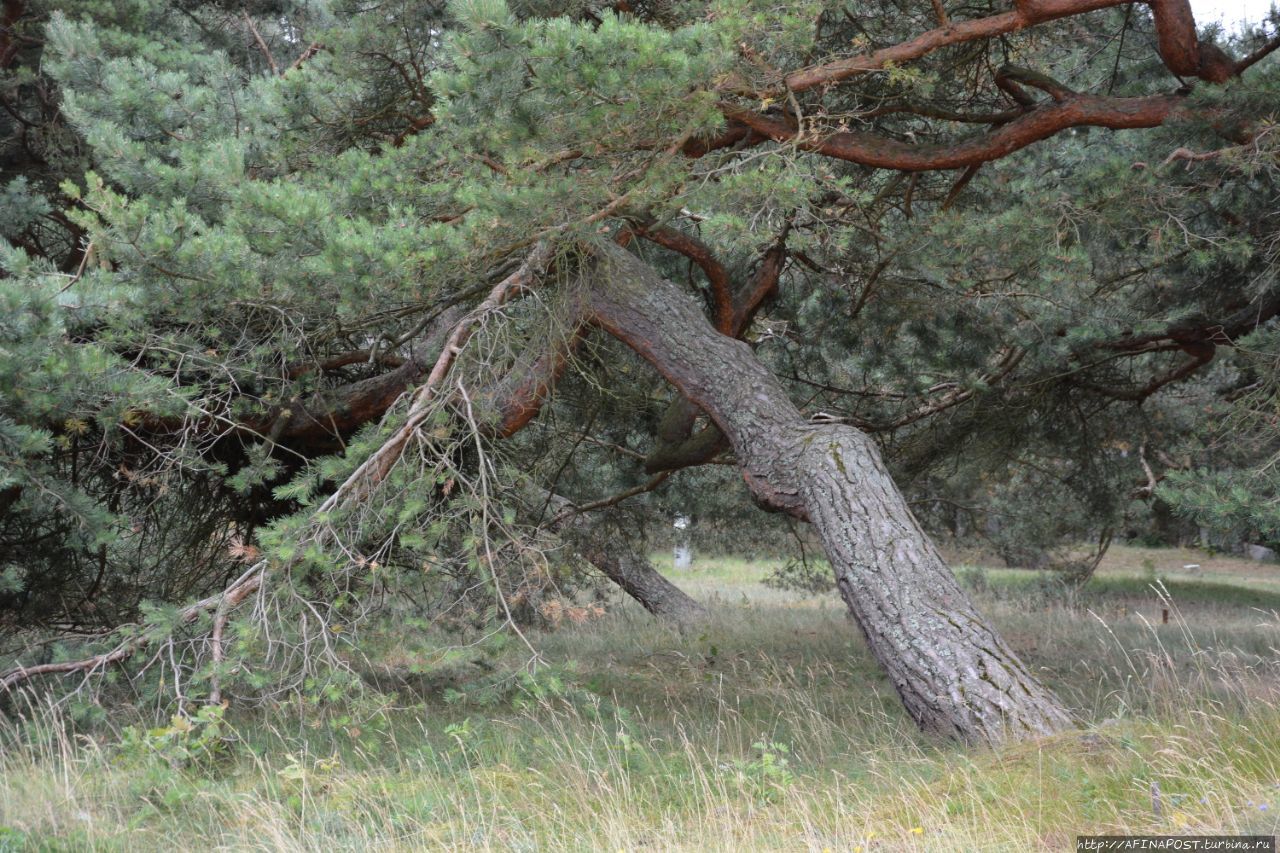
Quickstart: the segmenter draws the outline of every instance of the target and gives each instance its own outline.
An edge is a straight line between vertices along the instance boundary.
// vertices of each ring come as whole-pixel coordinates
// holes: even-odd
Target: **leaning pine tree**
[[[1039,0],[985,13],[890,4],[578,3],[554,10],[482,0],[314,10],[302,2],[182,5],[152,0],[105,13],[97,3],[8,4],[0,64],[31,71],[11,88],[15,167],[0,293],[22,319],[0,327],[27,367],[0,374],[3,545],[20,601],[43,602],[55,621],[101,612],[111,585],[164,547],[147,536],[167,522],[154,509],[198,500],[247,563],[181,609],[167,623],[198,626],[197,657],[215,702],[224,694],[234,616],[282,588],[346,614],[370,564],[472,552],[460,570],[484,573],[508,618],[522,596],[501,566],[537,561],[530,537],[557,534],[656,614],[695,620],[701,609],[639,558],[593,545],[589,514],[659,486],[676,470],[731,461],[759,506],[813,525],[850,611],[913,719],[926,731],[974,742],[1048,734],[1070,725],[1070,714],[968,600],[884,464],[915,472],[990,432],[997,411],[1012,435],[1057,405],[1138,403],[1209,365],[1215,352],[1280,312],[1267,219],[1238,215],[1273,198],[1267,101],[1274,36],[1235,57],[1199,36],[1186,1]],[[1083,202],[1060,217],[1038,175],[1084,173],[1100,129],[1137,130],[1169,125],[1216,149],[1181,155],[1222,170],[1213,192],[1252,180],[1252,192],[1227,201],[1234,232],[1190,251],[1156,238],[1166,210],[1216,204],[1202,185],[1145,160],[1081,178]],[[561,432],[570,457],[584,446],[615,449],[647,478],[612,497],[566,499],[567,463],[539,464],[534,426]],[[636,378],[638,356],[672,389],[664,410],[640,418],[598,387],[601,373]],[[102,655],[19,667],[2,676],[7,688],[38,674],[95,671],[159,640],[149,631],[129,631]],[[506,453],[533,473],[518,507],[499,506],[496,455]],[[84,597],[39,593],[40,566],[61,561]],[[794,401],[814,388],[840,416],[818,418]],[[376,557],[352,548],[344,523],[383,543]],[[48,533],[75,528],[70,556],[47,550]],[[74,369],[96,380],[55,395],[47,389]],[[466,531],[440,522],[466,490]],[[904,374],[951,373],[955,381],[922,383]],[[1163,287],[1210,273],[1216,286]],[[56,93],[61,111],[37,115]]]

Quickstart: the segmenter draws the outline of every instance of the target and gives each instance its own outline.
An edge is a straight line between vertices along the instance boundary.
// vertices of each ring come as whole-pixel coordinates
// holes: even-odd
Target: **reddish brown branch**
[[[1023,114],[1023,109],[1017,108],[988,113],[964,113],[932,106],[912,104],[891,104],[864,111],[860,111],[855,115],[862,120],[897,114],[907,114],[957,123],[999,125],[1012,120]]]
[[[1165,344],[1181,347],[1206,343],[1222,346],[1234,346],[1237,339],[1251,332],[1263,323],[1280,315],[1280,293],[1274,293],[1256,303],[1252,303],[1221,319],[1177,323],[1157,332],[1141,335],[1128,335],[1094,344],[1098,348],[1121,352],[1141,353],[1151,351],[1155,347]]]
[[[998,86],[1012,84],[1023,84],[1043,91],[1056,101],[1061,101],[1077,95],[1073,90],[1054,79],[1042,73],[1022,67],[1010,65],[1004,65],[995,73],[995,80]],[[1034,99],[1023,103],[1030,107],[1035,104]]]
[[[363,364],[378,364],[391,367],[400,367],[405,363],[405,359],[389,353],[375,353],[368,349],[345,352],[320,362],[294,364],[287,368],[288,379],[296,379],[313,372],[328,372],[352,365]]]
[[[943,47],[1002,35],[1063,18],[1127,4],[1128,0],[1019,0],[1014,11],[972,20],[948,23],[908,41],[872,52],[795,71],[785,76],[785,86],[794,92],[837,83],[859,74],[882,69],[891,64],[899,65],[922,57]],[[1202,45],[1198,39],[1189,3],[1185,0],[1148,0],[1156,21],[1160,56],[1173,73],[1221,83],[1237,72],[1237,66],[1213,45]]]
[[[457,357],[473,334],[479,321],[528,288],[551,259],[551,245],[539,243],[531,250],[524,263],[514,272],[495,285],[485,300],[454,326],[424,384],[414,391],[405,421],[396,431],[320,508],[321,513],[329,511],[354,494],[358,495],[383,479],[399,459],[404,449],[430,414],[431,406],[440,390],[440,384],[452,368]]]
[[[740,145],[747,147],[763,142],[767,138],[756,134],[751,129],[739,124],[730,124],[724,131],[712,137],[704,138],[691,138],[682,145],[681,152],[684,156],[694,159],[700,158],[711,152]]]
[[[934,12],[939,24],[943,28],[949,28],[951,24],[949,17],[941,0],[931,0]]]
[[[393,147],[402,147],[408,138],[433,125],[435,121],[435,117],[432,113],[418,118],[411,121],[409,125],[394,138],[392,142]]]
[[[849,311],[849,319],[856,319],[873,295],[884,273],[896,255],[890,255],[889,257],[881,259],[872,270],[861,290],[857,299]]]
[[[587,332],[585,324],[579,326],[546,351],[534,353],[533,349],[527,352],[519,365],[511,371],[506,381],[488,395],[495,399],[498,419],[494,432],[500,437],[509,437],[525,427],[538,414],[555,383],[564,372]]]
[[[979,19],[950,23],[922,34],[914,39],[869,53],[847,58],[792,72],[785,77],[786,87],[795,92],[837,83],[859,74],[882,69],[890,64],[899,65],[917,59],[946,46],[1002,35],[1055,19],[1124,4],[1124,0],[1049,0],[1038,3],[1022,3],[1017,10]]]
[[[1035,97],[1023,89],[1018,81],[1005,74],[997,73],[994,77],[995,86],[1007,95],[1024,110],[1032,108],[1036,105]]]
[[[1179,147],[1173,151],[1162,161],[1161,165],[1166,166],[1176,161],[1201,162],[1216,159],[1223,153],[1222,149],[1205,152],[1197,152],[1185,147]]]
[[[382,416],[407,391],[423,378],[435,358],[451,345],[443,340],[459,323],[463,311],[455,307],[441,313],[414,345],[414,351],[407,360],[388,355],[379,362],[400,364],[386,373],[272,406],[265,413],[227,423],[230,430],[256,440],[264,439],[310,450],[326,450],[341,446],[342,439],[364,425]],[[527,382],[518,388],[513,384],[505,387],[506,406],[500,406],[501,420],[496,430],[504,436],[516,431],[535,415],[542,399],[567,362],[568,350],[557,355],[547,354],[545,362],[512,373],[513,382],[519,376]],[[164,435],[191,429],[191,423],[180,419],[164,419],[144,415],[142,426],[148,433]],[[367,353],[354,352],[339,356],[317,366],[324,369],[367,360]],[[298,376],[315,369],[317,365],[298,365],[289,372]],[[517,291],[527,279],[506,280]],[[210,430],[218,425],[211,417],[207,426]]]
[[[1072,95],[1063,100],[1044,104],[989,132],[951,144],[910,144],[864,132],[841,131],[823,135],[801,132],[783,118],[738,108],[726,108],[726,116],[778,142],[790,143],[800,149],[872,167],[911,171],[957,169],[995,160],[1068,128],[1090,126],[1123,129],[1157,127],[1170,118],[1185,102],[1178,96],[1156,96],[1129,98],[1111,98],[1086,95]]]
[[[1142,387],[1130,389],[1121,389],[1109,386],[1105,387],[1092,384],[1085,385],[1092,391],[1113,399],[1134,402],[1140,402],[1146,399],[1162,388],[1189,376],[1213,360],[1216,349],[1214,344],[1206,342],[1188,349],[1192,357],[1181,364],[1155,377]]]
[[[718,427],[712,424],[696,433],[692,432],[700,409],[688,399],[680,397],[672,402],[659,425],[657,444],[645,461],[645,469],[652,473],[705,464],[725,449],[728,443]],[[716,325],[718,332],[730,337],[740,337],[748,327],[763,302],[775,291],[787,257],[785,242],[790,229],[789,223],[761,259],[760,266],[746,283],[734,293],[729,316]]]
[[[710,286],[715,312],[715,324],[722,333],[730,334],[734,321],[734,302],[729,274],[707,245],[695,237],[670,226],[656,225],[652,226],[636,226],[634,232],[656,244],[680,253],[698,265],[704,273]]]
[[[212,432],[221,427],[252,440],[267,440],[312,450],[328,451],[342,447],[343,438],[365,424],[380,417],[420,378],[429,365],[417,357],[405,360],[388,357],[387,362],[400,361],[399,366],[389,372],[272,406],[261,415],[217,418],[212,416],[194,423],[190,419],[160,417],[140,412],[139,429],[155,436],[173,435],[194,429]],[[441,338],[461,311],[453,310],[443,314],[418,344],[422,357],[438,352]],[[292,368],[299,376],[317,368],[314,364]],[[345,361],[340,357],[333,363]]]
[[[461,314],[460,309],[454,308],[441,313],[414,346],[417,352],[407,359],[385,356],[384,363],[400,362],[398,366],[386,373],[313,394],[305,399],[292,401],[272,407],[262,416],[241,420],[236,429],[253,436],[270,436],[274,441],[300,444],[315,447],[327,447],[339,441],[363,425],[383,415],[399,397],[424,375],[430,364],[424,360],[439,352],[445,335]],[[321,365],[322,369],[356,362],[358,353],[347,353]],[[148,427],[157,431],[165,431],[161,423],[153,422]],[[292,370],[304,373],[314,366],[300,365]],[[368,360],[367,352],[359,360]]]
[[[1215,45],[1198,41],[1193,13],[1188,0],[1148,0],[1156,25],[1158,51],[1166,67],[1174,74],[1195,77],[1214,83],[1223,83],[1237,74],[1236,63]]]
[[[759,266],[740,293],[734,298],[733,305],[732,322],[726,333],[738,338],[745,332],[758,311],[767,298],[775,292],[788,255],[785,244],[790,228],[789,222],[774,243],[765,253]]]
[[[323,442],[347,435],[364,424],[381,416],[424,372],[426,366],[415,360],[410,360],[386,374],[355,382],[338,389],[319,393],[303,401],[277,407],[260,419],[243,424],[251,432],[276,434],[280,439],[305,442]],[[283,427],[273,429],[279,418],[287,421]]]
[[[953,185],[939,208],[945,211],[953,204],[955,200],[976,174],[981,167],[981,164],[973,164],[966,168],[966,169]]]

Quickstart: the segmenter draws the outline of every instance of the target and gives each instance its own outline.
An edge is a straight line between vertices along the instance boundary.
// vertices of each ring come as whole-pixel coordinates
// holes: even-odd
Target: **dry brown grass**
[[[719,596],[718,616],[703,631],[680,633],[625,605],[605,618],[539,638],[548,664],[526,689],[510,691],[494,704],[443,701],[436,685],[425,696],[409,696],[361,734],[293,726],[263,714],[236,720],[239,739],[218,763],[177,769],[158,751],[69,735],[56,712],[38,709],[25,729],[5,728],[0,772],[0,849],[503,850],[863,850],[1062,850],[1082,832],[1274,832],[1280,804],[1280,621],[1260,610],[1222,600],[1214,583],[1188,588],[1203,597],[1175,602],[1171,625],[1149,619],[1160,598],[1131,581],[1124,564],[1102,570],[1118,586],[1094,608],[1013,590],[991,571],[982,604],[1079,714],[1082,730],[1039,743],[975,750],[931,742],[915,732],[835,601],[770,591],[757,584],[765,566],[720,560],[682,579],[704,597]],[[408,643],[391,651],[401,661],[420,654]]]

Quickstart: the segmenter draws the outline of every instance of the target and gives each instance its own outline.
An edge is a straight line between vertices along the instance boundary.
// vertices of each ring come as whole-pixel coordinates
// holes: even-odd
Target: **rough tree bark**
[[[647,558],[612,535],[608,535],[579,512],[567,498],[544,492],[535,503],[545,503],[554,516],[550,527],[585,560],[592,565],[655,616],[683,625],[689,625],[703,621],[708,615],[707,609],[659,573]]]
[[[682,625],[692,625],[702,621],[709,615],[706,608],[668,580],[642,555],[630,548],[619,548],[615,540],[598,539],[591,540],[583,539],[578,541],[578,546],[583,557],[656,617]]]
[[[744,343],[716,332],[692,299],[619,246],[601,244],[585,284],[591,320],[635,350],[713,419],[731,442],[749,488],[763,506],[813,522],[823,542],[842,596],[912,717],[926,731],[973,742],[1046,735],[1070,725],[1069,715],[976,609],[918,523],[885,468],[873,442],[863,432],[842,424],[811,424],[797,410],[778,381]]]

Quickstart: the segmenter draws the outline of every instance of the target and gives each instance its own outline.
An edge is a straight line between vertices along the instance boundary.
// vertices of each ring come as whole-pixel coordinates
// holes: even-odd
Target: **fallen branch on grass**
[[[78,660],[37,665],[29,667],[18,666],[0,675],[0,690],[8,691],[18,684],[37,676],[83,672],[87,676],[104,669],[129,657],[146,646],[152,638],[143,633],[124,640],[112,650]],[[215,608],[220,610],[233,608],[252,592],[260,588],[267,561],[261,560],[237,578],[234,582],[222,591],[189,605],[179,613],[180,623],[185,624],[192,622],[201,614]]]

